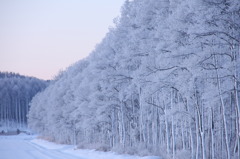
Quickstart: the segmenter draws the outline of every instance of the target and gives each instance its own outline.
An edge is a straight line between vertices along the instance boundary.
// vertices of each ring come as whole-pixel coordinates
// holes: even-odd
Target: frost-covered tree
[[[76,144],[83,148],[98,148],[102,150],[110,150],[142,155],[155,154],[174,159],[180,158],[203,159],[221,159],[240,158],[240,121],[239,114],[240,84],[239,80],[240,68],[239,48],[240,36],[240,2],[236,0],[136,0],[126,1],[122,9],[121,17],[116,20],[116,27],[111,29],[103,40],[87,58],[74,64],[64,72],[43,92],[39,94],[32,100],[29,121],[30,127],[52,140],[59,142]]]

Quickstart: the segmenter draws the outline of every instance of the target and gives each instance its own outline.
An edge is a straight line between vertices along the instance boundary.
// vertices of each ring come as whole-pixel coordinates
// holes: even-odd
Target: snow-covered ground
[[[36,136],[24,135],[26,134],[19,134],[21,135],[9,136],[0,136],[0,159],[18,159],[16,158],[25,159],[161,159],[158,157],[152,157],[150,156],[146,157],[142,157],[126,155],[119,155],[112,152],[100,152],[92,150],[84,150],[74,149],[74,146],[70,145],[62,145],[53,143],[43,140],[39,139],[38,140]]]

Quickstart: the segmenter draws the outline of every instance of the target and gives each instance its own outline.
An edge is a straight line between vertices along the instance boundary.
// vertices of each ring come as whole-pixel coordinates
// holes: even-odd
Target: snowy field
[[[76,150],[75,151],[74,146],[68,145],[61,145],[53,143],[43,140],[39,139],[38,140],[36,136],[24,135],[26,134],[19,134],[21,135],[9,136],[0,136],[0,159],[18,159],[16,158],[25,159],[161,159],[158,157],[143,157],[124,155],[118,155],[112,152],[100,152],[92,150]]]

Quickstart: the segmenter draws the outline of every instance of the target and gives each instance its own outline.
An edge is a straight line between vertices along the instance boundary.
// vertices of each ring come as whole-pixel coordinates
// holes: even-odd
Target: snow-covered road
[[[82,158],[75,156],[73,156],[70,154],[65,153],[58,149],[48,149],[39,145],[33,143],[30,138],[17,137],[9,136],[1,136],[0,139],[0,159],[47,159],[82,159]]]
[[[19,134],[21,135],[11,136],[1,136],[0,134],[0,159],[161,159],[158,157],[151,156],[143,157],[126,155],[122,155],[116,154],[112,152],[101,152],[93,150],[82,150],[78,149],[76,150],[73,145],[64,145],[52,143],[44,140],[38,139],[34,136],[30,136],[25,134]]]

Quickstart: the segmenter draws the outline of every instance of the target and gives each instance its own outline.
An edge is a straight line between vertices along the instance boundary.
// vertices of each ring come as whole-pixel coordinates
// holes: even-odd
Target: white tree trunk
[[[227,124],[225,112],[226,112],[225,107],[225,106],[222,95],[221,84],[219,77],[219,74],[217,66],[217,62],[216,55],[214,55],[214,61],[216,69],[217,83],[218,90],[218,94],[220,98],[222,110],[223,125],[224,127],[225,136],[225,140],[227,155],[227,159],[230,159],[231,158],[230,153],[229,144],[228,133]]]
[[[174,122],[174,117],[172,114],[172,147],[173,159],[175,159],[175,153],[176,155],[175,148],[175,144],[176,146],[175,139],[175,135]]]

